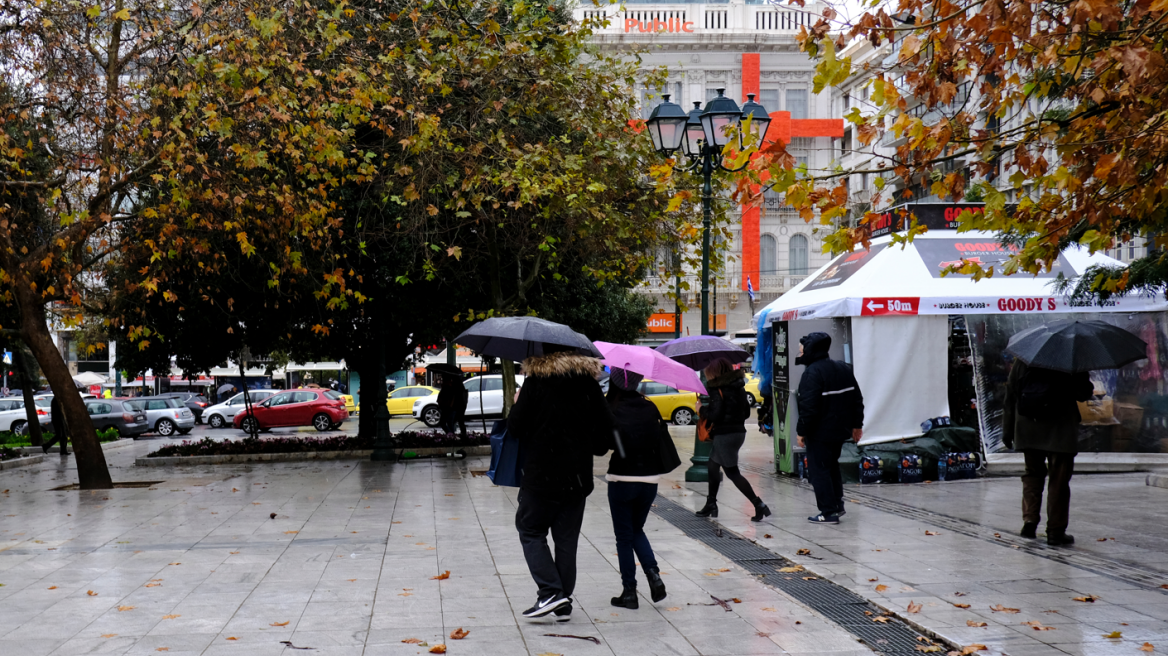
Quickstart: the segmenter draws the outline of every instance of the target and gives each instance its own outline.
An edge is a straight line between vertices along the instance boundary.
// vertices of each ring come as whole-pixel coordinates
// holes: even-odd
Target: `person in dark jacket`
[[[800,353],[795,364],[805,366],[797,392],[798,419],[796,430],[798,446],[806,447],[809,477],[815,492],[819,514],[808,518],[812,522],[837,524],[844,513],[842,480],[839,461],[843,444],[850,439],[857,442],[861,439],[864,414],[862,394],[850,365],[829,358],[831,338],[827,333],[813,332],[800,339]]]
[[[738,454],[745,441],[746,433],[745,421],[751,414],[751,409],[746,397],[744,372],[736,370],[728,360],[721,358],[708,365],[705,371],[709,403],[700,407],[700,418],[712,424],[710,430],[713,446],[708,465],[709,476],[707,501],[704,507],[695,514],[700,517],[718,517],[717,495],[721,480],[721,469],[754,506],[755,513],[751,520],[759,523],[765,517],[771,515],[771,510],[755,493],[750,484],[741,473],[738,466]]]
[[[543,344],[544,356],[529,357],[523,364],[525,380],[508,418],[508,428],[516,437],[525,456],[519,493],[516,526],[529,570],[539,589],[536,604],[522,613],[525,618],[538,618],[555,612],[560,620],[566,620],[571,611],[571,600],[576,580],[576,551],[587,497],[593,490],[593,457],[603,455],[612,447],[614,424],[598,381],[601,371],[600,362],[593,358],[574,354],[557,345]],[[549,550],[546,539],[549,530],[555,543],[555,557]]]
[[[54,437],[50,440],[43,442],[42,447],[44,453],[47,453],[54,444],[59,444],[61,457],[68,456],[68,429],[63,411],[57,395],[54,394],[50,406],[50,419],[54,433]]]
[[[1015,360],[1009,375],[1004,399],[1003,440],[1006,446],[1024,453],[1025,471],[1022,477],[1023,486],[1022,507],[1024,524],[1021,533],[1022,537],[1035,538],[1040,518],[1044,484],[1047,488],[1047,543],[1056,546],[1074,544],[1074,537],[1066,533],[1069,522],[1070,481],[1078,448],[1078,436],[1081,417],[1077,402],[1090,400],[1094,387],[1087,372],[1067,373],[1027,366],[1022,360]]]
[[[440,413],[442,427],[445,433],[450,434],[454,433],[456,424],[460,427],[461,437],[466,438],[465,412],[469,401],[469,394],[461,376],[446,374],[443,378],[443,383],[436,400]]]
[[[666,598],[666,591],[651,545],[644,531],[644,525],[657,494],[660,472],[659,435],[664,425],[657,407],[636,390],[643,376],[615,367],[611,367],[607,399],[620,440],[620,448],[614,451],[607,474],[609,503],[623,588],[620,596],[611,599],[612,606],[635,609],[639,606],[636,590],[636,561],[640,562],[648,583],[653,603]]]

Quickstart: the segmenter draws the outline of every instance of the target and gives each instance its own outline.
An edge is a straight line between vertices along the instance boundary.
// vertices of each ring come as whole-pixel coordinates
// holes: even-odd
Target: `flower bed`
[[[6,447],[0,447],[0,462],[10,460],[17,459],[23,457],[21,453],[11,448],[4,446]]]
[[[247,438],[236,441],[222,441],[206,438],[199,441],[185,440],[178,444],[167,445],[147,455],[148,458],[158,457],[275,454],[281,453],[328,452],[366,450],[374,449],[373,439],[347,436],[316,438],[277,437],[267,438]],[[468,439],[463,440],[458,436],[450,438],[439,432],[404,431],[395,435],[394,448],[431,448],[481,446],[489,444],[489,436],[485,433],[468,433]]]

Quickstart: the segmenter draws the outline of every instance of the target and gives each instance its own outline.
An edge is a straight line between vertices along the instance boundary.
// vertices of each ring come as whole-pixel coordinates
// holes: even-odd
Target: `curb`
[[[234,454],[226,455],[138,458],[134,461],[136,466],[151,467],[194,465],[247,464],[269,462],[304,462],[345,459],[366,459],[374,452],[370,449],[364,450],[316,452],[302,452],[259,454]],[[418,457],[431,456],[443,456],[452,452],[456,453],[464,451],[467,456],[490,455],[490,446],[475,446],[470,447],[394,449],[399,452],[414,452]]]
[[[102,443],[100,448],[104,451],[121,448],[132,444],[136,441],[131,438],[119,438],[118,440]],[[13,449],[26,455],[43,455],[45,452],[39,447],[19,447]],[[60,446],[52,446],[47,453],[60,453]],[[69,454],[73,454],[74,450],[70,447]]]
[[[1158,471],[1149,474],[1146,478],[1146,485],[1161,488],[1168,488],[1168,472]]]
[[[33,465],[42,462],[45,457],[44,453],[11,460],[0,461],[0,471],[10,469]]]

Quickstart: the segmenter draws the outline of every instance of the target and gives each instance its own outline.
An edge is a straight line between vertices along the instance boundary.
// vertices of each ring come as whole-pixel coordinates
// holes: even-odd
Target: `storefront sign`
[[[1001,266],[1018,248],[1013,246],[1004,246],[995,239],[991,238],[966,239],[956,238],[954,239],[920,239],[913,242],[917,252],[933,278],[941,278],[943,271],[950,267],[960,267],[967,263],[975,263],[984,269],[995,268],[1001,275]],[[1078,275],[1061,253],[1050,271],[1042,271],[1035,277],[1044,278],[1054,278],[1061,272],[1069,278]],[[949,273],[948,277],[972,278],[972,274]]]
[[[648,332],[653,333],[674,333],[678,331],[675,325],[677,317],[671,313],[655,313],[650,316],[647,326]]]
[[[641,21],[629,18],[624,21],[624,29],[625,33],[629,33],[635,30],[644,33],[654,32],[659,33],[669,32],[670,33],[694,33],[694,23],[691,21],[684,21],[678,18],[670,18],[664,21],[656,19],[649,21]]]
[[[917,315],[920,307],[920,298],[862,298],[861,316],[909,315]]]
[[[718,314],[716,315],[710,315],[709,325],[712,330],[719,331],[725,331],[727,324],[727,314]]]
[[[958,219],[965,210],[977,214],[984,213],[985,205],[981,203],[917,203],[901,205],[887,210],[868,223],[873,238],[904,230],[915,216],[918,225],[924,226],[931,230],[956,230],[959,226]],[[1017,206],[1013,204],[1005,206],[1005,211],[1010,215]]]
[[[813,279],[804,287],[803,292],[808,292],[818,289],[838,286],[848,279],[883,250],[888,245],[883,244],[874,246],[869,250],[863,250],[838,256],[827,268]]]

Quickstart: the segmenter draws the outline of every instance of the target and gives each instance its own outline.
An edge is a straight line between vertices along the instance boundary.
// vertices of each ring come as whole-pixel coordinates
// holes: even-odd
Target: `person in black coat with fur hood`
[[[710,432],[714,446],[708,463],[709,487],[706,505],[695,514],[700,517],[718,517],[717,495],[721,480],[721,470],[725,470],[726,475],[754,506],[755,514],[750,519],[758,523],[771,514],[771,510],[755,493],[751,485],[740,472],[738,465],[738,454],[745,441],[746,433],[745,420],[752,414],[745,390],[745,377],[743,371],[735,369],[728,359],[720,358],[708,365],[705,371],[709,403],[700,408],[701,419],[712,422]]]
[[[525,380],[508,417],[508,429],[518,438],[524,458],[516,518],[516,526],[529,571],[539,588],[536,604],[522,613],[525,618],[538,618],[554,613],[561,622],[569,618],[576,577],[576,553],[587,497],[593,490],[593,457],[606,454],[613,446],[613,420],[598,381],[602,368],[598,359],[573,353],[562,346],[544,343],[544,355],[527,358],[523,364]],[[546,540],[549,530],[555,543],[554,559]]]

